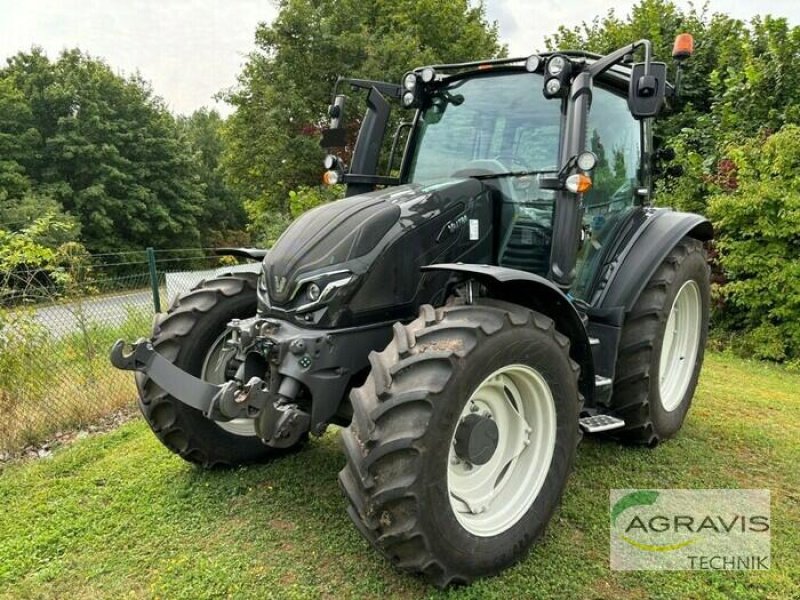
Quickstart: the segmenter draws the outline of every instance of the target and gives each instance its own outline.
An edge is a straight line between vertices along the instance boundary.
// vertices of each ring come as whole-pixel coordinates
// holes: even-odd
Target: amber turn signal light
[[[581,174],[574,174],[566,179],[565,186],[568,191],[575,193],[584,193],[589,191],[592,186],[592,181],[589,176]]]
[[[339,183],[340,177],[338,172],[334,170],[329,170],[324,173],[323,178],[323,184],[330,186]]]

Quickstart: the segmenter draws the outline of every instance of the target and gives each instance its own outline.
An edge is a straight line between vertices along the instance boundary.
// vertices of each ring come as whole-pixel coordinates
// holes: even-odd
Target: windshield
[[[560,102],[544,98],[542,91],[543,82],[540,74],[518,73],[480,76],[456,82],[440,90],[433,98],[432,105],[421,114],[416,135],[416,147],[410,163],[407,181],[424,183],[457,175],[501,173],[515,171],[552,171],[557,169],[561,119]]]

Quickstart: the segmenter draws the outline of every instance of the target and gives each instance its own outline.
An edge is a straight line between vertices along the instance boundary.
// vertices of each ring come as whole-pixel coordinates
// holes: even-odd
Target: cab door
[[[609,252],[624,226],[634,212],[641,211],[642,200],[637,194],[637,190],[643,185],[641,164],[643,132],[643,121],[637,121],[631,115],[626,99],[600,87],[596,87],[593,92],[592,102],[588,119],[587,148],[597,155],[598,162],[592,176],[593,188],[583,196],[584,208],[583,222],[584,234],[576,268],[576,279],[571,291],[572,295],[588,302],[597,274],[610,257]]]

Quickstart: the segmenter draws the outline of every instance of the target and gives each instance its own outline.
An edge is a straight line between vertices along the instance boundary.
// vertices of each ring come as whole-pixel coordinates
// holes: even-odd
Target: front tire
[[[578,422],[581,401],[577,385],[578,367],[569,357],[569,341],[557,332],[549,318],[513,304],[483,299],[478,305],[458,304],[437,309],[423,305],[419,318],[408,325],[395,324],[395,338],[383,352],[370,354],[371,373],[365,384],[351,393],[354,415],[351,425],[341,433],[348,463],[338,477],[349,503],[348,514],[367,540],[401,570],[422,574],[440,587],[496,573],[521,559],[543,532],[564,491],[579,439]],[[482,414],[487,431],[499,434],[494,450],[465,457],[463,427]]]
[[[623,441],[652,446],[675,435],[681,428],[691,404],[702,365],[709,320],[709,270],[702,242],[684,237],[670,252],[650,280],[629,314],[623,327],[611,402],[615,414],[626,421],[625,427],[612,434]]]
[[[256,288],[257,274],[239,273],[202,282],[191,291],[176,300],[165,315],[159,315],[155,321],[151,340],[156,351],[189,374],[218,384],[225,380],[224,372],[213,368],[228,323],[235,318],[248,318],[256,315],[257,303]],[[256,435],[254,428],[241,420],[219,423],[208,419],[200,412],[168,394],[144,373],[136,373],[136,379],[139,390],[139,406],[150,427],[163,445],[189,462],[205,467],[230,466],[261,462],[280,451],[265,446]]]

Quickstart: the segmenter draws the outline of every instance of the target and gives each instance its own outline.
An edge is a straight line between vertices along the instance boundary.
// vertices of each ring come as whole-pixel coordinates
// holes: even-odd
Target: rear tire
[[[670,252],[650,280],[628,316],[622,331],[611,404],[615,414],[626,421],[625,427],[613,432],[614,437],[624,441],[652,446],[675,435],[680,429],[690,408],[702,365],[709,320],[709,270],[704,249],[700,241],[684,237]]]
[[[578,365],[570,360],[568,339],[556,332],[551,319],[514,304],[488,300],[471,305],[456,304],[442,308],[421,307],[420,317],[408,325],[395,324],[395,338],[383,352],[370,354],[371,372],[365,384],[351,393],[354,415],[350,426],[341,433],[347,462],[338,479],[349,502],[348,513],[364,537],[399,569],[422,574],[439,587],[497,573],[521,559],[543,532],[563,494],[579,438],[578,419],[581,404],[577,385]],[[454,485],[461,458],[455,456],[455,435],[481,400],[497,374],[510,375],[510,370],[529,375],[529,389],[522,378],[515,391],[539,389],[540,413],[532,401],[536,393],[521,394],[526,407],[518,413],[530,420],[528,444],[517,437],[511,453],[463,467],[479,477],[495,464],[500,468],[489,472],[490,500],[470,506],[454,493],[470,487]],[[500,433],[494,453],[507,451],[503,437],[503,409],[491,415]],[[509,387],[502,382],[496,387],[511,397]],[[539,438],[549,440],[552,446],[540,445]]]
[[[208,356],[220,339],[230,319],[251,317],[256,314],[257,302],[256,290],[257,274],[240,273],[202,282],[191,291],[176,300],[165,315],[158,315],[154,323],[152,341],[155,350],[178,367],[197,377],[204,377],[204,365]],[[229,466],[260,462],[279,452],[263,444],[259,438],[240,427],[220,424],[208,419],[199,411],[183,403],[165,392],[143,373],[137,373],[136,378],[140,396],[139,406],[150,427],[163,445],[186,460],[204,467]]]

